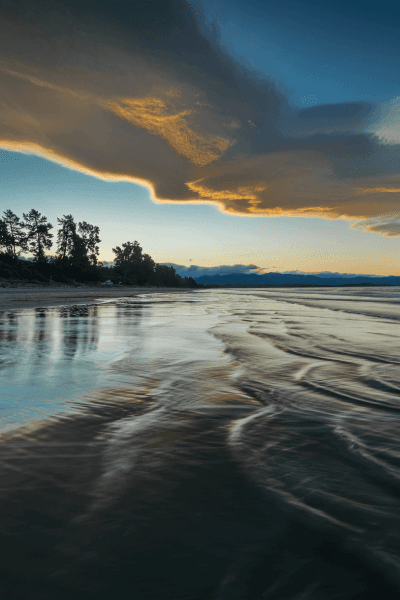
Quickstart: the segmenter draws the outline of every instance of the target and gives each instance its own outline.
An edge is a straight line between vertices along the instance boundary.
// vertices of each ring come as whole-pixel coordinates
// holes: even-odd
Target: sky
[[[20,216],[35,207],[57,228],[57,217],[72,213],[77,221],[85,220],[101,227],[100,259],[113,260],[112,247],[135,239],[158,262],[207,267],[249,265],[261,271],[294,271],[400,275],[400,85],[398,81],[400,6],[399,2],[220,0],[163,0],[152,2],[121,0],[0,0],[0,158],[1,212],[9,208]]]

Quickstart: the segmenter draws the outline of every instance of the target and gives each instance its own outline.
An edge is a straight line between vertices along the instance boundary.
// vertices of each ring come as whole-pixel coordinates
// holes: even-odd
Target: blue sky
[[[40,4],[25,0],[10,4],[0,0],[0,167],[2,210],[10,208],[19,215],[36,207],[56,226],[56,217],[68,213],[101,227],[101,258],[112,261],[111,247],[136,238],[155,261],[206,266],[252,264],[270,270],[330,271],[400,275],[400,160],[400,89],[397,76],[400,39],[398,35],[400,8],[396,3],[209,1],[194,5],[180,2],[156,2],[147,8],[139,2],[84,2],[46,0]]]
[[[208,22],[217,21],[220,28],[221,41],[230,52],[234,52],[264,73],[269,74],[293,91],[293,101],[299,106],[360,100],[388,101],[399,94],[398,77],[398,55],[400,48],[398,31],[400,6],[398,2],[307,1],[285,0],[278,2],[253,1],[249,2],[206,0],[203,5]]]

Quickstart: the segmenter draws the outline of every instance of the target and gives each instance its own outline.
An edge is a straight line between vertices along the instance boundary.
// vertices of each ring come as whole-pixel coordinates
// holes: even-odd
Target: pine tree
[[[85,221],[79,223],[78,229],[85,246],[86,251],[86,255],[88,259],[92,264],[97,265],[97,257],[99,254],[99,247],[98,245],[101,241],[99,237],[100,230],[98,226],[91,225]]]
[[[4,249],[5,250],[7,254],[11,254],[12,240],[11,236],[9,235],[7,226],[4,220],[0,218],[0,249]]]
[[[3,213],[4,217],[3,220],[8,238],[7,253],[16,258],[23,252],[27,252],[28,248],[27,237],[24,232],[24,224],[17,215],[10,210],[8,210]]]
[[[24,222],[24,226],[27,231],[27,239],[29,251],[33,254],[36,262],[46,262],[45,249],[51,249],[53,235],[49,231],[54,227],[49,223],[47,221],[47,217],[43,216],[39,212],[33,209],[27,214],[23,213]]]
[[[57,233],[57,248],[56,252],[62,264],[63,268],[66,266],[68,259],[73,251],[74,243],[74,238],[77,234],[76,233],[76,226],[74,219],[72,215],[64,215],[61,219],[57,217],[58,224],[61,226]]]
[[[99,254],[99,248],[97,244],[101,241],[99,237],[99,227],[90,224],[86,222],[80,222],[77,226],[72,215],[63,215],[63,218],[57,220],[61,226],[57,235],[57,255],[64,269],[68,268],[73,270],[72,275],[80,277],[91,265],[97,265],[97,257]]]

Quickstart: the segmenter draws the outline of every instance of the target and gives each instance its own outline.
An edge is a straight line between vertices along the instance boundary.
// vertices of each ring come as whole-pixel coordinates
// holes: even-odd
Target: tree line
[[[44,282],[52,280],[67,283],[101,282],[106,280],[127,285],[149,285],[167,287],[197,287],[196,282],[190,277],[180,277],[173,268],[155,263],[149,254],[143,253],[143,249],[137,241],[124,243],[112,249],[115,256],[114,266],[110,268],[105,267],[99,259],[100,228],[85,221],[76,223],[72,214],[57,218],[58,225],[55,255],[46,254],[53,246],[53,225],[34,208],[20,218],[8,208],[0,219],[0,277],[4,279],[23,279]],[[21,255],[27,253],[32,254],[32,261],[23,260]]]

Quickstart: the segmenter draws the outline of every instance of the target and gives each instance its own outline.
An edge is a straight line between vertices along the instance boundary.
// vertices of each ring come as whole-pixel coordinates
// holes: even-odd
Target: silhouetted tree
[[[112,249],[115,255],[115,268],[116,274],[122,278],[123,283],[137,283],[138,278],[140,278],[140,269],[143,258],[142,253],[142,249],[138,242],[134,241],[135,242],[127,242],[122,244],[122,248],[118,246]]]
[[[144,254],[141,246],[137,241],[124,243],[112,249],[115,255],[114,267],[107,269],[103,268],[103,263],[98,261],[100,237],[100,228],[84,221],[77,224],[71,214],[58,218],[57,245],[55,256],[45,256],[45,249],[51,248],[53,235],[50,231],[53,227],[37,210],[31,209],[29,213],[23,213],[23,221],[10,210],[3,212],[4,216],[0,221],[0,275],[5,278],[18,277],[28,280],[47,281],[51,279],[68,283],[75,281],[103,281],[110,278],[114,281],[121,281],[125,284],[146,285],[155,285],[169,287],[198,287],[192,278],[181,278],[172,267],[156,264],[149,254]],[[29,251],[33,254],[35,264],[18,259],[20,253]]]
[[[49,223],[47,221],[47,217],[43,216],[39,212],[33,209],[27,214],[23,213],[24,222],[24,226],[27,231],[27,235],[26,237],[29,251],[33,254],[36,262],[46,262],[46,258],[44,250],[51,248],[53,235],[49,231],[54,227]]]
[[[70,278],[81,281],[88,280],[97,280],[102,278],[101,271],[96,268],[98,263],[97,258],[99,251],[98,243],[101,241],[99,237],[100,229],[96,226],[90,224],[85,221],[81,222],[77,226],[72,215],[63,215],[63,219],[57,219],[61,226],[58,232],[57,239],[57,260],[59,264],[61,263],[64,274]]]
[[[62,219],[57,219],[61,227],[58,232],[57,237],[57,253],[64,267],[67,266],[78,270],[87,269],[91,264],[96,266],[99,252],[99,246],[97,245],[100,241],[99,234],[100,230],[98,226],[91,225],[85,221],[81,222],[77,226],[72,215],[63,215]]]
[[[86,251],[86,255],[88,259],[94,266],[98,263],[97,258],[99,254],[99,247],[98,245],[101,241],[99,237],[100,230],[98,226],[92,225],[84,221],[79,223],[78,229],[81,237],[84,243]]]
[[[112,250],[116,256],[114,261],[116,266],[121,266],[125,263],[136,262],[140,262],[142,255],[142,249],[137,241],[132,242],[127,242],[122,244],[122,248],[118,246]]]
[[[192,277],[186,277],[185,275],[183,282],[182,280],[182,285],[183,287],[196,288],[198,284],[196,282]]]
[[[28,251],[27,237],[23,230],[24,224],[17,215],[10,210],[8,210],[3,213],[3,222],[5,226],[8,238],[7,253],[16,258],[23,252]]]
[[[4,220],[0,218],[0,249],[4,249],[5,250],[7,254],[11,254],[12,240],[11,236],[9,235],[7,226]]]
[[[154,283],[155,263],[149,254],[144,254],[142,257],[140,272],[140,275],[138,281],[139,285],[147,283],[150,284]]]
[[[73,241],[71,251],[69,255],[69,266],[76,271],[83,271],[87,270],[90,265],[89,259],[87,255],[87,250],[84,239],[79,235],[75,232],[73,236]]]
[[[71,215],[63,215],[62,219],[58,218],[56,219],[61,226],[57,233],[57,248],[56,253],[64,269],[66,267],[68,259],[72,252],[74,244],[74,237],[76,234],[76,225],[73,216]]]
[[[155,271],[155,280],[157,285],[162,286],[168,287],[179,286],[180,281],[180,277],[176,275],[175,269],[171,266],[169,267],[165,265],[156,264]]]

